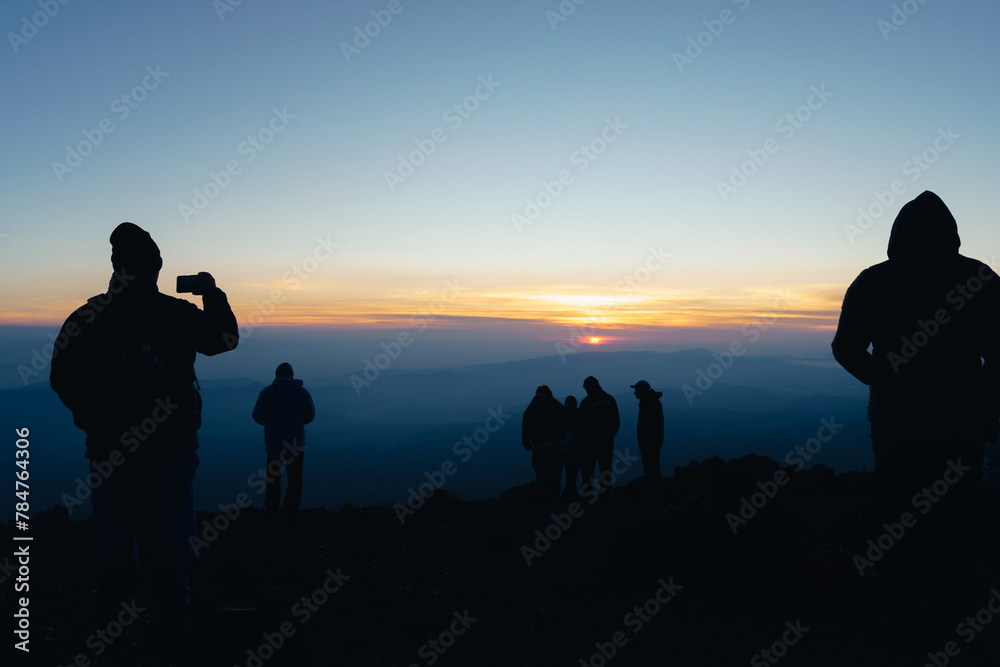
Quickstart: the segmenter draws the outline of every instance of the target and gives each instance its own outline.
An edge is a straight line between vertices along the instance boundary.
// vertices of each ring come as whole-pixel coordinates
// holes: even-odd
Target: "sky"
[[[111,230],[126,219],[148,229],[164,254],[159,289],[174,295],[174,276],[209,270],[227,293],[245,332],[294,326],[390,338],[425,325],[466,345],[524,350],[523,341],[605,344],[624,350],[739,339],[745,327],[766,316],[775,342],[807,341],[828,350],[844,290],[861,269],[883,260],[891,223],[901,205],[927,188],[941,195],[958,219],[964,253],[995,265],[1000,243],[992,196],[1000,136],[996,125],[999,6],[980,2],[846,0],[838,3],[743,0],[673,3],[634,0],[275,2],[257,0],[104,1],[11,0],[0,7],[3,141],[0,182],[5,214],[0,219],[0,324],[56,328],[73,309],[108,286]]]

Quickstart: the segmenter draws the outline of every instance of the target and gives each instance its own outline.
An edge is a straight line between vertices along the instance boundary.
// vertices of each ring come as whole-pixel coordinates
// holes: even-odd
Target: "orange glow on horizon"
[[[243,285],[228,291],[229,300],[242,327],[298,326],[362,329],[438,328],[473,329],[492,321],[578,328],[589,343],[597,345],[616,340],[605,332],[641,329],[728,329],[744,327],[778,327],[804,331],[835,330],[843,288],[826,285],[802,285],[789,290],[764,288],[720,289],[648,289],[633,295],[602,296],[592,287],[565,288],[556,293],[548,289],[473,290],[468,288],[450,300],[407,293],[360,295],[353,298],[326,299],[316,292],[285,291],[277,301]],[[58,326],[84,301],[55,295],[42,298],[0,302],[0,325]],[[200,297],[183,296],[200,306]]]

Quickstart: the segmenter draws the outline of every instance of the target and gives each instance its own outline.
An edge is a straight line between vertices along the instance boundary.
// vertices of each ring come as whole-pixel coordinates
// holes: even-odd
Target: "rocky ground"
[[[201,548],[192,570],[194,632],[187,638],[160,632],[150,609],[122,628],[97,621],[93,569],[95,544],[92,521],[73,522],[58,508],[33,516],[30,662],[18,652],[16,665],[209,665],[251,667],[290,665],[592,665],[1000,665],[1000,620],[986,607],[1000,581],[997,509],[985,506],[982,537],[960,572],[935,572],[928,563],[925,576],[900,583],[893,578],[893,553],[918,540],[919,522],[860,574],[857,560],[883,532],[872,474],[834,474],[823,466],[800,472],[751,455],[726,462],[716,458],[676,469],[673,477],[657,481],[643,477],[597,501],[545,506],[534,502],[530,485],[511,489],[498,499],[468,503],[440,491],[401,522],[391,507],[303,510],[294,524],[251,507],[232,519],[221,513],[198,513],[198,520],[224,528]],[[13,597],[9,578],[1,595]],[[14,532],[10,523],[1,530],[8,539]]]

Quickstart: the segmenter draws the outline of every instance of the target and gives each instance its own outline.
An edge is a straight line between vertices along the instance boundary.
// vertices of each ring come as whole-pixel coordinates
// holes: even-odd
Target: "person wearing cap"
[[[918,521],[927,526],[908,533],[893,553],[897,563],[907,563],[904,553],[911,550],[911,574],[922,577],[919,551],[935,552],[938,580],[947,581],[959,571],[968,571],[969,538],[980,530],[974,519],[982,482],[984,443],[997,439],[1000,410],[1000,279],[987,264],[959,254],[960,239],[955,218],[940,197],[927,190],[901,208],[890,230],[886,260],[862,271],[846,291],[832,349],[834,357],[850,374],[869,387],[868,412],[876,478],[884,499],[883,517],[898,521],[901,511],[911,511],[920,502]],[[930,501],[918,494],[940,486],[948,481],[946,497]]]
[[[203,307],[158,292],[157,282],[162,263],[159,249],[147,231],[128,221],[117,226],[111,235],[113,273],[107,291],[88,300],[65,320],[51,361],[50,385],[73,414],[74,425],[86,432],[86,456],[91,462],[92,500],[97,546],[98,587],[101,614],[106,620],[134,602],[138,555],[151,576],[154,605],[150,608],[165,630],[187,631],[190,596],[188,569],[195,532],[193,485],[197,465],[202,406],[194,370],[196,354],[215,355],[235,349],[239,339],[237,321],[224,294],[209,273],[200,273]]]
[[[261,391],[252,413],[254,421],[263,426],[267,459],[267,473],[265,497],[265,509],[272,512],[278,509],[281,493],[281,481],[282,467],[287,471],[288,483],[283,507],[289,515],[294,515],[299,508],[302,488],[305,441],[304,425],[312,422],[315,417],[315,408],[310,393],[304,388],[302,380],[294,378],[292,366],[288,363],[281,363],[276,369],[274,382]]]
[[[612,462],[614,450],[614,439],[620,428],[620,418],[617,404],[614,398],[602,389],[597,379],[589,375],[582,384],[587,394],[580,403],[578,411],[577,426],[580,443],[580,457],[583,495],[591,495],[599,488],[602,495],[610,490],[613,479]],[[599,479],[595,480],[594,475],[599,465],[600,472]]]
[[[639,401],[639,411],[637,425],[637,437],[644,473],[656,479],[661,479],[660,452],[662,446],[664,433],[664,421],[662,405],[660,399],[662,392],[652,390],[650,384],[644,379],[629,387],[634,389],[634,395]]]

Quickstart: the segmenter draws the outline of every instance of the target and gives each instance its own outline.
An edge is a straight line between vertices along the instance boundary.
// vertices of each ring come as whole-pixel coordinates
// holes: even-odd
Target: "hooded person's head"
[[[590,395],[601,390],[598,380],[592,376],[588,376],[583,383],[583,387],[589,396]]]
[[[162,260],[158,246],[152,239],[149,233],[131,222],[123,222],[117,226],[110,236],[112,251],[111,261],[115,272],[130,277],[141,277],[151,279],[155,282],[162,265]]]
[[[932,192],[926,191],[902,207],[893,224],[887,250],[889,259],[916,252],[957,253],[961,244],[955,218],[941,198]]]

